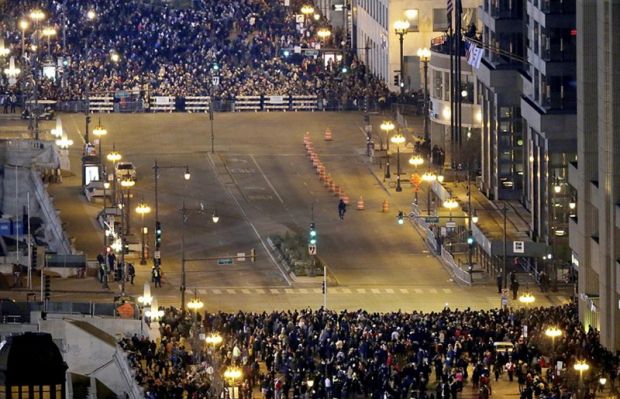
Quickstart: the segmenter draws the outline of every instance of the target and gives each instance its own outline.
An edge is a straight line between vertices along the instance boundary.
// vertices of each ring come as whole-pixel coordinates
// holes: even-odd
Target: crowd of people
[[[327,41],[317,38],[316,31],[327,23],[323,17],[298,19],[302,1],[292,0],[287,7],[283,0],[231,0],[221,1],[193,0],[189,9],[163,5],[155,5],[140,1],[104,0],[89,2],[78,0],[25,0],[17,2],[0,2],[0,34],[16,59],[20,60],[22,33],[17,23],[33,9],[41,9],[47,14],[44,23],[30,26],[25,32],[24,56],[26,60],[35,60],[40,67],[48,58],[60,66],[55,80],[39,76],[40,97],[63,100],[80,99],[87,95],[110,95],[117,91],[137,92],[147,95],[176,96],[209,95],[227,98],[243,95],[316,95],[323,98],[356,99],[366,96],[388,96],[387,86],[367,71],[365,66],[346,48],[342,33],[335,30]],[[343,60],[325,63],[322,57],[303,53],[307,49],[315,50],[320,47],[336,48]],[[55,27],[57,35],[48,40],[32,33],[44,25]],[[96,16],[91,20],[87,18],[88,11],[94,11]],[[33,44],[38,46],[35,54],[32,49]],[[0,84],[7,87],[6,78]]]
[[[166,309],[160,324],[161,339],[154,341],[136,336],[123,339],[121,345],[127,353],[137,381],[144,389],[146,399],[209,397],[231,383],[222,379],[223,371],[231,366],[238,366],[242,372],[236,384],[241,398],[251,398],[254,393],[262,392],[262,397],[275,399],[292,398],[457,398],[462,390],[470,390],[483,399],[492,394],[493,381],[503,378],[514,384],[514,394],[524,398],[572,398],[578,388],[578,374],[572,369],[576,361],[585,360],[592,366],[582,387],[583,397],[590,397],[594,379],[604,375],[614,391],[618,372],[618,358],[603,348],[594,329],[584,329],[578,320],[574,304],[560,307],[535,308],[528,311],[507,309],[485,310],[451,310],[429,313],[415,312],[371,313],[363,310],[335,312],[321,309],[251,313],[210,313],[194,315],[174,309]],[[219,333],[224,340],[220,346],[205,346],[204,334]],[[551,325],[563,331],[553,345],[544,332]]]

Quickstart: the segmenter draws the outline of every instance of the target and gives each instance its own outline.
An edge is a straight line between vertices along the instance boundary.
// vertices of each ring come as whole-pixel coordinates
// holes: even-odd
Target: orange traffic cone
[[[325,131],[324,136],[324,140],[327,141],[332,141],[333,139],[333,137],[332,132],[330,128],[326,128]]]
[[[357,210],[364,210],[365,208],[365,204],[362,196],[360,196],[359,200],[357,202]]]
[[[333,181],[330,175],[326,175],[324,183],[324,186],[329,189],[331,188],[331,185]]]
[[[319,170],[319,176],[321,181],[325,181],[326,179],[325,167],[321,167]]]
[[[340,197],[342,193],[342,188],[338,185],[335,186],[335,190],[334,192],[335,196]]]
[[[382,211],[383,213],[387,213],[389,210],[389,205],[388,200],[384,200],[383,202]]]

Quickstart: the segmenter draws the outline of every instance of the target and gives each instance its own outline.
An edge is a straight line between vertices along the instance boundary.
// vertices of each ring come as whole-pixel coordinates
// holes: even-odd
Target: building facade
[[[491,47],[500,51],[485,51],[480,68],[476,70],[482,117],[481,144],[481,175],[478,188],[488,197],[494,200],[517,199],[521,198],[524,164],[524,142],[521,112],[522,76],[525,66],[526,43],[525,38],[525,7],[524,0],[505,1],[501,0],[484,0],[481,9],[482,31],[482,40],[486,48]]]
[[[569,238],[574,264],[578,270],[579,316],[585,326],[591,325],[600,330],[601,343],[614,352],[620,350],[620,171],[617,165],[620,154],[620,0],[577,0],[576,45],[577,49],[577,161],[569,163],[569,184],[576,189],[577,213],[569,221]]]
[[[531,239],[548,244],[550,257],[543,262],[535,261],[538,271],[545,269],[552,281],[565,280],[570,274],[570,252],[568,248],[568,220],[575,207],[573,190],[568,186],[568,164],[576,159],[576,46],[575,1],[552,2],[548,1],[528,0],[526,4],[527,44],[527,68],[522,76],[522,91],[520,106],[523,122],[524,142],[522,202],[530,212]]]
[[[417,53],[418,49],[430,47],[432,39],[445,33],[448,27],[447,10],[447,2],[443,0],[353,0],[352,7],[352,45],[357,54],[359,59],[365,61],[371,72],[380,77],[388,84],[391,90],[396,91],[400,90],[399,84],[400,68],[400,50],[399,37],[394,30],[394,23],[399,20],[406,20],[409,24],[409,29],[404,38],[403,50],[404,60],[404,86],[406,92],[419,90],[423,81],[421,65]],[[463,14],[463,27],[467,27],[478,20],[478,11],[481,0],[462,0]]]

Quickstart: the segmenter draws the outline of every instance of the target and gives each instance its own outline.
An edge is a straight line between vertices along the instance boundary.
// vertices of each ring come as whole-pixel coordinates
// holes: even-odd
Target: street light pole
[[[428,102],[429,98],[428,81],[428,64],[430,59],[431,51],[427,48],[422,48],[418,50],[418,56],[420,57],[420,61],[423,63],[424,73],[424,104],[423,108],[424,116],[424,137],[425,141],[430,141],[429,126],[429,117]]]
[[[404,53],[403,49],[404,43],[404,36],[407,32],[410,25],[408,21],[404,20],[398,20],[394,24],[395,33],[399,36],[400,52],[400,91],[401,95],[405,94],[404,75]]]
[[[185,229],[186,217],[187,209],[185,205],[185,201],[183,201],[182,212],[182,221],[181,244],[181,268],[182,278],[180,290],[181,292],[181,311],[183,312],[185,309],[185,300],[186,280],[185,257]]]
[[[502,208],[503,216],[503,269],[502,273],[503,283],[503,288],[506,289],[507,287],[507,267],[508,269],[507,260],[507,206],[505,201]]]

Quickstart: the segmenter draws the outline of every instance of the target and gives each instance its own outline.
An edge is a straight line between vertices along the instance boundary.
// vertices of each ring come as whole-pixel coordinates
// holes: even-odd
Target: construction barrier
[[[89,97],[89,111],[94,113],[95,112],[99,113],[100,112],[106,112],[108,113],[113,111],[114,107],[114,98],[110,96],[111,97]]]
[[[326,128],[324,134],[324,140],[327,141],[332,141],[333,139],[333,137],[332,132],[330,128]]]
[[[262,103],[261,96],[237,96],[235,100],[234,107],[234,111],[252,111],[257,112],[262,110]]]
[[[175,109],[175,97],[169,96],[155,96],[150,98],[150,106],[149,108],[151,112],[173,112]]]
[[[189,96],[185,98],[185,110],[188,112],[209,112],[211,105],[211,97],[207,96]]]
[[[361,195],[358,201],[357,200],[357,205],[356,209],[359,210],[364,210],[365,208],[365,204],[362,196]]]

